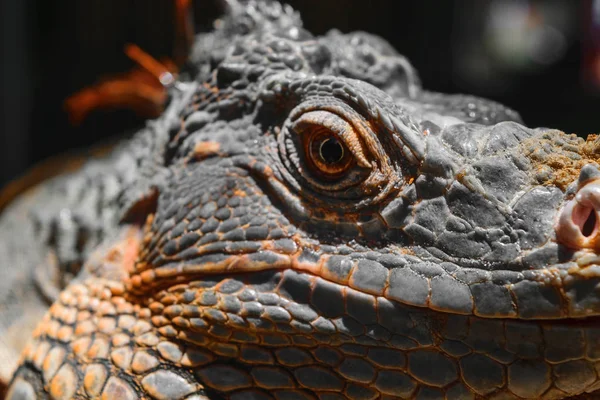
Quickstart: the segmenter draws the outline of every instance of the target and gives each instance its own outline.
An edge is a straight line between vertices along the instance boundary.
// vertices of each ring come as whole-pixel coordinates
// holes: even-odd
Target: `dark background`
[[[504,103],[520,112],[527,125],[552,127],[583,135],[600,131],[600,51],[600,1],[446,0],[399,1],[395,0],[289,0],[290,4],[300,11],[306,28],[316,34],[321,34],[334,27],[342,31],[363,30],[383,36],[416,67],[426,88],[443,92],[465,92],[488,97]],[[174,16],[172,0],[1,0],[0,18],[2,63],[0,68],[0,185],[17,176],[36,162],[66,151],[87,146],[139,125],[142,121],[131,111],[95,112],[79,127],[70,126],[61,103],[67,96],[107,75],[132,68],[133,64],[123,53],[123,45],[128,42],[134,43],[158,58],[172,54],[174,39],[173,24]],[[194,17],[197,31],[208,30],[222,7],[220,0],[195,0]]]

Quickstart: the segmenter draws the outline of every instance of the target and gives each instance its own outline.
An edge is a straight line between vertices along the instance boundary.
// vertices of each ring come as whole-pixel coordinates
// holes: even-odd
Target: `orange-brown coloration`
[[[161,86],[167,86],[171,84],[173,79],[170,72],[176,68],[169,60],[165,60],[165,64],[161,63],[145,52],[135,44],[127,44],[124,49],[125,53],[130,59],[134,61],[142,68],[149,72],[153,77],[157,78]]]
[[[103,391],[101,399],[104,400],[122,399],[123,400],[133,400],[139,398],[129,384],[122,380],[113,376],[109,378],[109,379]]]
[[[561,137],[561,142],[555,141],[555,137],[550,133],[541,139],[537,138],[526,139],[520,145],[525,155],[529,158],[538,174],[540,183],[548,185],[554,185],[563,190],[577,178],[582,167],[590,163],[597,163],[600,159],[600,140],[598,140],[597,135],[588,135],[587,141],[574,135]]]
[[[335,110],[324,110],[310,111],[300,116],[294,127],[296,133],[302,135],[305,151],[310,162],[314,163],[319,156],[318,152],[311,151],[312,143],[320,138],[336,138],[343,146],[346,149],[342,172],[349,167],[349,163],[354,160],[359,166],[368,167],[371,165],[367,159],[363,142],[368,138],[365,133],[367,129],[361,121],[348,121],[338,116]],[[327,175],[328,169],[323,170],[325,162],[321,167],[315,164],[316,169]],[[340,174],[336,168],[333,175]]]
[[[245,254],[243,255],[233,255],[222,261],[209,263],[209,262],[197,265],[187,264],[176,269],[166,268],[158,268],[154,270],[146,270],[140,273],[135,274],[127,282],[128,293],[133,296],[151,292],[156,290],[161,287],[175,285],[182,282],[188,282],[190,277],[200,274],[217,274],[225,272],[230,273],[256,271],[287,268],[291,266],[289,256],[283,255],[279,255],[278,262],[263,263],[259,262],[254,262],[249,255]],[[140,266],[139,262],[136,266]]]
[[[197,143],[194,147],[193,154],[194,160],[198,161],[217,155],[219,155],[220,145],[218,142],[210,141],[203,141]]]
[[[148,391],[155,391],[155,397],[164,398],[163,387],[157,386],[164,377],[176,379],[177,389],[190,393],[197,391],[200,387],[196,382],[190,382],[165,370],[150,371],[162,362],[179,363],[184,357],[188,366],[197,366],[212,360],[209,355],[204,356],[197,351],[186,351],[183,357],[183,347],[163,340],[159,345],[159,338],[149,331],[154,329],[147,319],[151,314],[142,312],[139,305],[130,304],[121,297],[113,295],[113,287],[120,283],[99,278],[93,282],[89,281],[72,285],[60,296],[59,301],[52,306],[48,315],[52,319],[44,321],[36,331],[33,342],[28,346],[31,350],[23,353],[24,359],[40,365],[43,375],[46,389],[55,399],[70,399],[78,390],[96,398],[137,398],[136,389],[120,378],[126,373],[134,383]],[[89,324],[91,329],[75,330],[75,337],[69,339],[72,355],[68,354],[62,346],[51,346],[47,339],[52,339],[66,329],[72,329],[72,323],[79,325],[83,322]],[[102,364],[108,361],[121,371],[118,378]],[[144,347],[153,347],[164,357],[159,359],[142,349]],[[88,331],[95,332],[93,341],[88,335]],[[81,380],[77,377],[76,370],[82,370]],[[71,315],[71,307],[75,307],[76,318]],[[52,322],[57,328],[47,328]],[[65,320],[72,322],[67,326]]]
[[[112,363],[122,370],[129,370],[131,362],[133,355],[131,348],[127,347],[122,347],[112,351],[110,356]]]
[[[122,231],[117,241],[109,246],[101,246],[100,249],[91,254],[89,259],[84,266],[88,271],[97,276],[101,276],[114,279],[117,281],[124,281],[134,269],[135,262],[137,258],[141,242],[141,229],[135,226],[126,226]],[[111,285],[110,290],[122,290],[116,285]]]
[[[91,364],[86,367],[85,372],[83,384],[85,390],[87,394],[91,396],[95,396],[99,395],[104,384],[107,378],[107,374],[106,370],[104,366],[100,364]]]
[[[136,351],[136,352],[133,358],[131,366],[134,373],[139,374],[145,373],[147,371],[154,368],[159,364],[157,358],[151,355],[146,351]]]
[[[174,75],[185,61],[193,41],[193,28],[191,20],[191,0],[175,0],[175,28],[176,26],[173,60],[166,58],[158,61],[135,45],[129,44],[125,46],[125,54],[140,66],[126,73],[104,79],[96,84],[81,90],[73,94],[65,100],[64,104],[72,124],[77,125],[81,124],[92,111],[99,109],[131,109],[141,117],[150,118],[157,118],[162,112],[167,99],[166,87],[174,82]]]
[[[192,46],[194,38],[194,31],[191,0],[175,0],[175,33],[174,54],[173,59],[176,65],[182,65],[188,58],[189,51]]]
[[[50,383],[50,395],[57,400],[67,400],[72,398],[77,388],[77,383],[78,379],[73,367],[67,364],[64,364],[59,370]]]
[[[305,152],[308,156],[309,163],[315,172],[322,175],[328,179],[334,179],[345,173],[351,166],[354,159],[352,155],[344,145],[327,129],[314,129],[311,133],[309,138],[305,140]],[[327,160],[323,150],[329,143],[335,143],[339,149],[340,156],[333,160]]]
[[[64,103],[71,123],[75,125],[81,124],[90,113],[97,109],[133,109],[138,115],[148,118],[155,118],[162,113],[167,97],[167,93],[159,80],[144,69],[135,69],[130,72],[117,77],[107,79],[95,85],[77,92],[69,97]]]

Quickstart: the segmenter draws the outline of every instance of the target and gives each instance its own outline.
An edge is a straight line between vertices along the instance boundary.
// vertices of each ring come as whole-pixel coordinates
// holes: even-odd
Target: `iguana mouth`
[[[351,256],[336,254],[326,254],[317,249],[301,249],[285,255],[272,249],[245,254],[228,254],[220,253],[204,256],[193,262],[177,262],[134,272],[128,280],[129,293],[136,298],[196,280],[211,279],[215,276],[235,276],[291,270],[298,273],[319,278],[370,296],[381,297],[403,304],[453,314],[470,315],[491,318],[538,320],[564,320],[568,319],[594,321],[600,314],[600,303],[595,289],[600,281],[599,265],[590,263],[582,268],[574,261],[557,266],[553,266],[523,273],[503,270],[485,272],[474,268],[462,268],[458,271],[450,266],[440,267],[431,262],[408,264],[403,255],[389,253],[370,260],[364,259],[359,252]],[[474,282],[472,276],[479,276]]]

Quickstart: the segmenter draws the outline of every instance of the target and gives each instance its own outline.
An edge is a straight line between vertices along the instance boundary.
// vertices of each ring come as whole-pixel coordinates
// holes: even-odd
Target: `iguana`
[[[360,32],[344,34],[334,30],[319,38],[304,30],[297,12],[274,1],[234,1],[213,32],[197,36],[188,66],[170,90],[167,110],[105,156],[88,161],[79,170],[47,180],[10,203],[0,218],[2,372],[9,381],[8,399],[330,399],[528,399],[593,398],[600,387],[600,194],[599,139],[593,134],[584,139],[552,129],[525,127],[516,112],[494,102],[470,96],[440,94],[424,90],[412,65],[380,37]]]

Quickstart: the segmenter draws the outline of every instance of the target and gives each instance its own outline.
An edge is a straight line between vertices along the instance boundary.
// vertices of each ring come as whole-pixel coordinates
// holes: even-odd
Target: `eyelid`
[[[329,111],[316,110],[303,113],[294,123],[294,130],[300,134],[310,130],[312,126],[319,126],[327,129],[336,135],[341,142],[345,145],[355,158],[358,165],[367,168],[372,166],[365,155],[365,151],[358,132],[351,123],[337,115]]]

